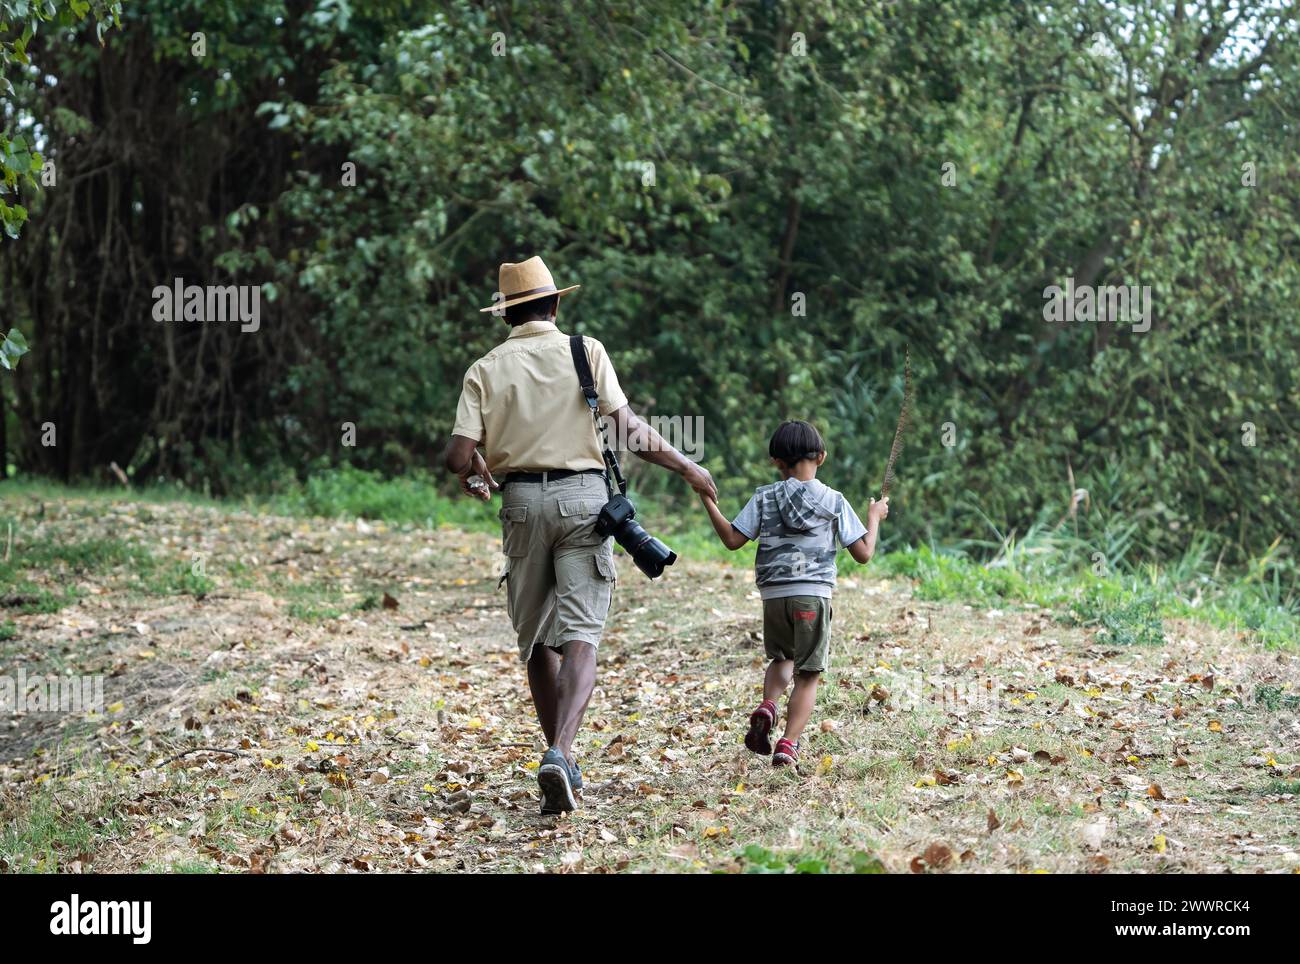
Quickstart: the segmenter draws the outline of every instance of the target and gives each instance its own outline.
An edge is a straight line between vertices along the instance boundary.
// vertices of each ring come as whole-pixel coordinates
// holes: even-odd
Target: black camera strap
[[[607,488],[611,496],[615,494],[615,484],[619,493],[626,495],[627,486],[616,455],[605,442],[598,408],[599,398],[592,370],[586,353],[584,337],[580,335],[572,335],[569,339],[574,366],[577,373],[581,389],[592,414],[597,437],[602,446],[602,455],[606,466],[605,477]]]

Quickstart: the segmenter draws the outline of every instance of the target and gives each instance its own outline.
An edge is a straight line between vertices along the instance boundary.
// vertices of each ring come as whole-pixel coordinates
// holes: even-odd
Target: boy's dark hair
[[[803,420],[790,420],[782,423],[772,435],[769,445],[769,455],[788,466],[792,466],[799,461],[806,459],[814,460],[825,451],[824,441],[815,427]]]
[[[506,319],[512,327],[535,320],[549,320],[553,308],[557,305],[559,294],[553,294],[548,296],[509,306],[504,309]]]

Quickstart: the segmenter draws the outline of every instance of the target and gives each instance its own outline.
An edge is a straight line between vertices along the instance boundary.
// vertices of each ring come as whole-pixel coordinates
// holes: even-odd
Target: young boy
[[[846,547],[856,562],[867,563],[874,553],[880,522],[888,516],[888,499],[871,501],[865,528],[844,496],[816,479],[816,471],[826,458],[824,442],[814,426],[800,420],[782,423],[770,439],[769,454],[783,480],[759,488],[735,520],[729,523],[711,498],[701,495],[719,539],[732,551],[757,538],[756,580],[763,603],[765,652],[770,661],[764,679],[764,700],[752,714],[744,745],[753,752],[773,756],[774,766],[797,764],[800,737],[812,712],[819,675],[826,669],[832,616],[831,598],[836,578],[836,549]],[[794,678],[794,689],[788,702],[785,734],[773,752],[769,736],[777,718],[777,701]]]

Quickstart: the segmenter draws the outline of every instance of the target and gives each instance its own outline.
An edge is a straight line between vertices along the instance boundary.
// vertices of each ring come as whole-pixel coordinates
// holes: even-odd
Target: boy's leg
[[[800,596],[787,598],[793,631],[793,647],[794,663],[798,668],[794,676],[794,686],[787,707],[787,723],[784,740],[796,747],[813,710],[818,682],[827,665],[832,613],[831,603],[828,598]]]
[[[775,703],[785,692],[789,686],[794,672],[794,661],[789,659],[774,659],[769,664],[765,673],[764,688],[764,700]]]
[[[794,665],[792,660],[778,658],[771,660],[765,673],[764,688],[764,701],[750,714],[749,727],[744,740],[745,748],[762,755],[770,755],[772,751],[770,733],[776,724],[778,709],[776,702],[788,686]]]
[[[787,705],[787,723],[784,738],[793,744],[797,744],[810,717],[815,703],[816,691],[821,672],[799,671],[794,678],[794,688]]]

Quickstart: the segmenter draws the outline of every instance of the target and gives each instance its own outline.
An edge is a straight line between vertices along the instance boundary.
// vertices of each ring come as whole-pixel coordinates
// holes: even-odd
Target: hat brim
[[[581,287],[580,283],[561,289],[531,294],[502,301],[494,305],[479,309],[481,313],[503,310],[511,306],[538,299],[564,295]]]

